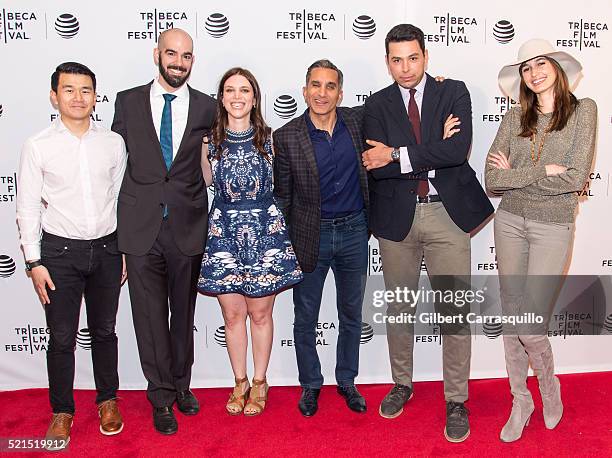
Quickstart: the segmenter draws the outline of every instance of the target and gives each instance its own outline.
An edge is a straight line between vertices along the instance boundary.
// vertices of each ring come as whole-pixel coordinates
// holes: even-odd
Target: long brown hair
[[[542,56],[551,63],[556,72],[556,79],[554,87],[554,108],[550,124],[547,131],[560,131],[566,126],[570,117],[574,112],[578,104],[578,100],[570,90],[568,79],[566,73],[556,60],[546,56]],[[537,96],[533,91],[529,89],[525,83],[522,72],[523,65],[519,65],[520,83],[520,104],[522,109],[521,120],[521,131],[519,136],[524,137],[530,137],[537,132],[537,125],[538,115],[540,107],[538,103]]]
[[[265,150],[265,144],[269,137],[271,130],[264,121],[261,110],[261,94],[259,86],[253,74],[245,68],[235,67],[228,70],[221,79],[218,87],[217,96],[217,103],[216,118],[212,130],[212,140],[217,150],[217,156],[220,156],[221,146],[222,142],[226,139],[226,129],[228,122],[228,115],[227,111],[223,105],[223,94],[225,82],[231,77],[235,75],[240,75],[246,78],[252,87],[254,95],[254,106],[250,113],[250,120],[254,130],[254,134],[253,143],[256,149],[268,160],[268,154]]]

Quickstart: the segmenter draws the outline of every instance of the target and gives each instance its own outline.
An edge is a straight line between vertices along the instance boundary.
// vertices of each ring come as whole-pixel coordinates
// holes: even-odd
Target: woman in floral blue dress
[[[235,386],[226,406],[229,414],[259,415],[266,406],[268,387],[266,373],[272,347],[273,331],[272,311],[276,293],[301,281],[303,276],[294,253],[283,216],[277,207],[272,194],[272,170],[273,153],[270,128],[266,125],[261,113],[261,98],[258,83],[249,71],[241,68],[232,68],[225,73],[220,82],[217,95],[217,118],[207,149],[207,154],[203,154],[202,166],[207,184],[214,183],[215,196],[209,216],[208,238],[197,288],[201,293],[217,296],[224,317],[227,348],[235,378]],[[251,388],[246,372],[247,342],[246,316],[249,316],[255,374]]]

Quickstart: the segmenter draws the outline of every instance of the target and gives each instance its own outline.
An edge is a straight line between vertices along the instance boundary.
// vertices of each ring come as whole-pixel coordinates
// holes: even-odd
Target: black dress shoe
[[[194,415],[198,413],[200,409],[198,401],[190,390],[184,390],[186,391],[177,392],[177,404],[179,411],[186,415]]]
[[[302,394],[298,404],[299,409],[303,416],[307,417],[311,417],[317,412],[318,408],[318,398],[320,393],[320,389],[302,388]]]
[[[450,442],[456,443],[464,441],[470,435],[470,430],[468,416],[469,411],[465,408],[463,403],[450,401],[446,405],[446,425],[444,433],[447,440]]]
[[[159,432],[166,435],[175,434],[178,430],[178,426],[173,410],[171,406],[164,407],[153,407],[153,420],[155,429]]]
[[[354,385],[349,385],[347,386],[337,386],[337,391],[345,400],[348,407],[353,411],[360,413],[366,412],[366,404],[365,400]]]

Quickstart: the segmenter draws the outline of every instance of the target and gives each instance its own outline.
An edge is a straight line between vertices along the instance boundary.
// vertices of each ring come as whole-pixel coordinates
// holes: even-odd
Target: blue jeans
[[[367,276],[368,234],[365,211],[341,218],[321,220],[319,253],[317,265],[313,272],[304,273],[304,280],[293,288],[294,311],[295,315],[294,328],[294,343],[298,366],[300,386],[307,388],[320,388],[324,383],[316,347],[316,331],[324,283],[330,267],[334,273],[337,296],[338,321],[339,319],[335,374],[337,383],[342,386],[353,385],[358,372],[362,311],[362,306]]]

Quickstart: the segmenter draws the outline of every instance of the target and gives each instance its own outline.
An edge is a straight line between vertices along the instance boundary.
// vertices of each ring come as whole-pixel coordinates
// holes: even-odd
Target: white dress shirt
[[[72,239],[89,240],[106,236],[117,229],[116,203],[127,161],[125,144],[121,136],[91,121],[88,130],[81,138],[74,136],[58,117],[49,127],[26,140],[22,150],[19,167],[16,206],[20,240],[26,260],[40,260],[40,248],[41,230],[59,236]]]
[[[421,120],[423,95],[427,77],[424,73],[422,80],[413,88],[416,89],[414,96],[419,112],[419,117]],[[400,165],[401,173],[409,173],[413,171],[409,156],[407,147],[404,146],[399,148],[400,150]],[[410,90],[398,85],[407,111],[410,98]],[[429,179],[429,195],[436,195],[439,194]],[[428,178],[435,178],[435,170],[430,170],[428,173]]]
[[[175,158],[179,148],[187,123],[189,107],[189,92],[187,84],[184,84],[173,93],[176,97],[171,103],[172,121],[172,136],[173,158]],[[165,102],[163,95],[169,92],[164,89],[156,78],[153,82],[150,93],[150,99],[153,123],[156,129],[158,140],[160,137],[160,131],[162,115]]]

